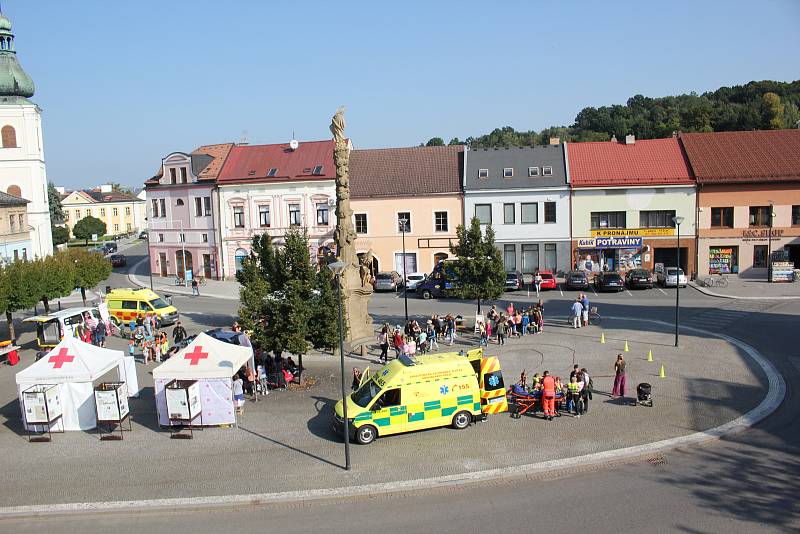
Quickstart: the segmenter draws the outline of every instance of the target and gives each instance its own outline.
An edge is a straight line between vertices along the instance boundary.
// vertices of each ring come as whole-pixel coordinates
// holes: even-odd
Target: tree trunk
[[[9,338],[14,345],[16,340],[15,332],[12,315],[11,311],[6,310],[6,317],[8,325]]]
[[[83,306],[86,306],[86,292],[84,287],[81,287],[81,297],[82,295]]]
[[[45,313],[48,314],[50,313],[49,302],[47,297],[43,297],[42,300],[42,301],[44,308]]]

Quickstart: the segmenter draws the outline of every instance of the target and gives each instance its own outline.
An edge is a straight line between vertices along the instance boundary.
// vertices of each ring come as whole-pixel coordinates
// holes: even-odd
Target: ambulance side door
[[[372,412],[372,422],[378,429],[379,435],[385,435],[405,431],[406,413],[405,407],[401,402],[401,388],[385,389],[373,403],[370,408]]]

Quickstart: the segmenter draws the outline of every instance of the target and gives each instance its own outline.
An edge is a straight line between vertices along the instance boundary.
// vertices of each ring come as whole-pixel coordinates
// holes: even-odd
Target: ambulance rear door
[[[479,380],[481,395],[481,411],[485,414],[492,414],[504,412],[508,410],[508,404],[504,382],[498,357],[490,356],[481,360]]]

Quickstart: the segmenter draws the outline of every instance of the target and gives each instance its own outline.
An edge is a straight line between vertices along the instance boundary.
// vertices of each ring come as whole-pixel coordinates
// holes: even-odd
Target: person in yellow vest
[[[580,388],[576,376],[573,375],[570,379],[568,386],[567,384],[568,392],[568,397],[567,412],[574,412],[575,417],[580,417],[578,406],[580,399]]]

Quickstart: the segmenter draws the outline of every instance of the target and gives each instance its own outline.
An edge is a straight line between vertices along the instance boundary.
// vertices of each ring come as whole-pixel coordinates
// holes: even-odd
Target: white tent
[[[248,363],[252,362],[253,352],[251,347],[236,345],[218,340],[204,333],[200,333],[186,348],[171,357],[164,363],[153,370],[155,393],[159,424],[165,426],[169,424],[164,387],[173,380],[196,380],[200,382],[200,395],[202,407],[202,425],[207,426],[232,424],[236,422],[232,391],[232,376]]]
[[[17,374],[16,381],[22,410],[22,391],[38,384],[59,384],[64,417],[53,426],[53,430],[88,430],[97,427],[94,401],[94,382],[116,368],[116,379],[126,382],[130,396],[136,396],[139,389],[135,369],[130,358],[125,357],[122,351],[102,348],[85,343],[74,337],[65,337],[60,343],[42,358]],[[40,425],[31,428],[42,430]]]

